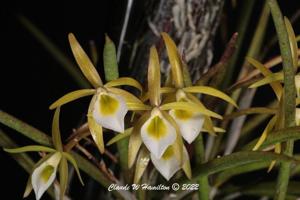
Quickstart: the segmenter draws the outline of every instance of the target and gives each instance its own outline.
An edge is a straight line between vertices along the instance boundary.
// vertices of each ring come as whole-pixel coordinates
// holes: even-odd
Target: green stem
[[[278,4],[276,0],[268,0],[268,4],[270,8],[273,19],[278,37],[281,55],[283,59],[284,84],[285,85],[284,90],[283,100],[284,120],[284,124],[285,128],[295,126],[295,102],[296,92],[294,80],[294,75],[295,75],[290,45],[288,36],[286,28],[283,19],[283,17]],[[277,181],[277,185],[275,194],[274,199],[277,200],[284,200],[286,195],[287,187],[288,187],[291,163],[287,162],[280,165],[279,173]],[[293,150],[294,142],[295,141],[291,140],[286,143],[286,147],[284,151],[284,154],[291,156],[293,155]]]
[[[209,200],[209,196],[210,188],[208,179],[208,175],[200,175],[198,179],[199,187],[199,191],[198,193],[199,199],[204,200]],[[195,142],[196,146],[195,144],[196,162],[196,166],[198,166],[205,162],[205,151],[203,139],[203,135],[200,133]]]

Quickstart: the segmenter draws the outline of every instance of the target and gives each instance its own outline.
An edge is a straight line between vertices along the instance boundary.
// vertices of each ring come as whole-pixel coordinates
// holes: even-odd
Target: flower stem
[[[289,40],[287,32],[279,6],[276,0],[268,0],[268,4],[270,8],[273,19],[278,37],[280,49],[283,60],[284,84],[285,85],[284,90],[283,100],[284,120],[284,128],[295,126],[295,104],[296,90],[295,88],[294,77],[295,74],[292,62],[293,63],[290,45],[289,44]],[[275,195],[274,198],[276,200],[284,200],[285,198],[288,185],[289,181],[290,168],[291,164],[290,162],[286,162],[281,164],[280,166]],[[284,154],[291,156],[293,155],[293,151],[294,141],[290,140],[291,141],[287,141],[285,151],[284,149]]]

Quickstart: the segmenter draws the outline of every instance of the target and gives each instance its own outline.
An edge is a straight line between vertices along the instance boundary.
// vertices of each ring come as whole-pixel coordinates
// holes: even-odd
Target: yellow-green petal
[[[150,160],[150,155],[146,148],[141,148],[141,149],[138,156],[135,169],[134,179],[134,183],[137,184],[142,176]]]
[[[148,88],[150,103],[153,105],[157,106],[159,105],[161,100],[160,97],[160,88],[161,84],[160,71],[160,66],[158,54],[156,49],[153,45],[150,49],[149,63],[148,66]]]
[[[130,102],[126,103],[126,104],[128,108],[128,110],[135,111],[144,111],[151,110],[151,106],[146,105],[142,103],[133,103]]]
[[[91,133],[92,137],[98,148],[101,153],[103,154],[105,150],[103,139],[103,133],[102,126],[101,126],[97,123],[96,122],[92,117],[88,117],[88,121],[89,129]]]
[[[142,86],[139,82],[132,78],[128,77],[123,77],[113,80],[110,81],[103,86],[108,87],[112,87],[126,85],[131,86],[137,88],[141,93],[143,90]]]
[[[111,88],[107,88],[108,91],[114,94],[122,96],[125,100],[127,102],[134,103],[138,103],[143,104],[143,102],[138,98],[132,94],[122,89],[110,87]]]
[[[256,68],[265,76],[271,75],[273,73],[261,63],[258,61],[252,58],[248,57],[246,57],[246,60]],[[274,82],[270,84],[274,92],[275,93],[278,100],[282,97],[281,96],[283,89],[280,83],[276,82]]]
[[[71,92],[67,94],[60,98],[52,104],[50,105],[49,109],[51,109],[51,110],[63,105],[79,98],[91,95],[92,95],[97,91],[94,89],[81,89],[83,90],[79,90]]]
[[[72,155],[66,152],[63,152],[62,154],[73,166],[82,185],[84,185],[84,183],[80,174],[80,172],[77,164],[75,159],[74,159]]]
[[[253,151],[255,151],[259,149],[259,148],[263,143],[267,137],[268,133],[271,131],[275,124],[277,120],[277,115],[276,115],[274,116],[273,116],[267,125],[259,139],[255,146],[254,145]]]
[[[258,81],[249,86],[249,88],[254,88],[262,86],[268,84],[272,83],[276,81],[283,81],[283,72],[276,72],[278,73],[273,73]]]
[[[71,32],[68,36],[69,42],[74,56],[76,61],[85,77],[87,78],[90,83],[95,87],[93,88],[98,88],[98,87],[103,85],[102,81],[97,71],[89,58],[85,52],[82,48],[79,43],[75,37]]]
[[[53,119],[52,126],[52,136],[53,144],[56,150],[61,151],[63,151],[63,147],[61,139],[61,137],[59,125],[60,107],[56,108]]]
[[[63,199],[64,196],[68,185],[68,174],[69,176],[68,167],[67,159],[63,157],[62,156],[59,166],[59,177],[60,193],[60,199]]]
[[[119,133],[115,135],[117,136],[115,136],[111,139],[108,141],[106,145],[109,146],[125,138],[130,136],[132,132],[132,129],[134,128],[129,128],[125,130],[124,133]]]
[[[200,93],[209,95],[223,99],[223,100],[228,102],[236,107],[238,107],[236,103],[231,97],[224,93],[219,90],[216,89],[211,87],[205,86],[190,86],[192,87],[187,87],[182,89],[186,92],[193,93]]]
[[[222,119],[222,116],[216,113],[205,108],[201,107],[198,105],[194,103],[188,102],[174,102],[170,103],[167,103],[160,106],[160,109],[163,110],[172,110],[170,109],[184,110],[194,112],[198,112],[204,115],[210,116],[213,117],[220,119]]]
[[[176,88],[182,88],[184,83],[183,78],[182,68],[182,64],[181,59],[176,46],[174,42],[170,37],[168,34],[163,32],[161,35],[162,35],[167,50],[169,61],[171,65],[172,78],[174,82]]]
[[[192,177],[192,172],[190,162],[189,156],[187,151],[185,147],[183,148],[183,152],[185,160],[183,164],[182,168],[186,175],[188,179],[191,179]]]
[[[140,134],[140,130],[142,126],[145,122],[150,116],[150,112],[147,112],[143,114],[134,125],[132,132],[129,139],[128,150],[128,166],[130,169],[133,165],[140,147],[142,143],[141,135]]]

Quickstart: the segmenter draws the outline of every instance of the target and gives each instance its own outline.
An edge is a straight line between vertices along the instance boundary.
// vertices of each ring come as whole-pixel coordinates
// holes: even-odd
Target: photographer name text
[[[130,190],[137,190],[142,189],[140,190],[157,191],[167,191],[190,190],[198,190],[199,188],[199,184],[182,184],[174,183],[171,185],[157,184],[159,185],[152,185],[144,183],[145,184],[128,184],[124,185],[112,184],[108,187],[108,191],[121,190],[129,191]]]

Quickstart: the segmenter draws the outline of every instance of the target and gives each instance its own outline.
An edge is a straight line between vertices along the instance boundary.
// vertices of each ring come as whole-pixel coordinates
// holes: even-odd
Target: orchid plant
[[[120,77],[115,45],[106,34],[103,55],[104,76],[100,76],[93,58],[81,46],[72,32],[67,36],[74,58],[83,76],[89,83],[91,87],[67,93],[50,105],[49,109],[54,110],[51,137],[27,124],[0,110],[0,122],[18,131],[39,144],[18,147],[0,129],[0,146],[9,153],[30,173],[23,197],[28,197],[33,189],[36,200],[41,199],[46,192],[56,199],[64,200],[68,198],[68,186],[74,169],[80,182],[84,185],[80,170],[103,186],[109,195],[108,199],[173,199],[171,198],[186,199],[188,194],[193,199],[233,199],[242,195],[271,196],[278,200],[299,198],[298,182],[289,180],[300,171],[298,155],[293,155],[294,140],[300,138],[300,94],[300,76],[298,72],[300,52],[297,43],[300,39],[296,35],[288,18],[282,16],[276,0],[267,0],[265,4],[250,48],[237,82],[223,92],[220,85],[230,69],[237,40],[237,33],[232,36],[220,61],[209,69],[199,80],[191,80],[184,54],[167,32],[161,32],[161,46],[151,46],[149,50],[146,81],[142,84],[132,77]],[[91,95],[91,100],[84,113],[84,122],[76,129],[65,139],[60,132],[60,113],[66,104]],[[280,45],[281,55],[267,63],[260,62],[264,58],[254,59],[259,53],[269,15],[269,7],[273,17]],[[244,185],[240,187],[233,184],[230,179],[241,174],[265,168],[269,170],[279,170],[276,188],[273,183],[265,182],[249,189]],[[270,107],[250,107],[251,102],[244,98],[249,90],[268,84],[271,86],[276,98]],[[146,191],[159,182],[167,184],[170,191],[153,195],[155,191]],[[255,139],[256,128],[267,118],[261,118],[263,113],[271,116],[261,134]],[[166,78],[161,73],[162,60],[165,52],[169,71]],[[283,63],[283,69],[275,73],[270,68],[279,63]],[[38,152],[39,160],[35,162],[27,155],[32,152]],[[246,121],[239,116],[248,114],[260,114]],[[146,189],[139,187],[144,184],[151,187]],[[233,142],[232,151],[227,150]],[[251,72],[250,65],[256,68]],[[217,100],[223,100],[217,105]]]

